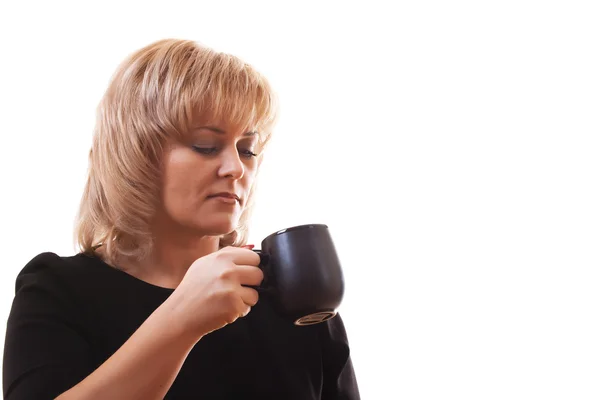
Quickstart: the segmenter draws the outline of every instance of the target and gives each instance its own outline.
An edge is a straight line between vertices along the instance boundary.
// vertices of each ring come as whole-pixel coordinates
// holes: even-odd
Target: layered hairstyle
[[[129,56],[117,69],[97,109],[97,118],[89,160],[89,170],[75,226],[75,240],[81,252],[91,254],[101,244],[104,248],[104,257],[111,263],[123,257],[143,258],[153,247],[150,224],[158,206],[161,181],[160,168],[163,151],[169,139],[181,139],[189,130],[194,121],[224,121],[236,127],[251,127],[258,132],[259,164],[265,147],[270,139],[278,111],[276,96],[266,78],[251,66],[234,56],[216,51],[192,41],[169,39],[150,44]],[[252,189],[236,229],[220,238],[220,247],[242,245],[246,243],[254,189]]]

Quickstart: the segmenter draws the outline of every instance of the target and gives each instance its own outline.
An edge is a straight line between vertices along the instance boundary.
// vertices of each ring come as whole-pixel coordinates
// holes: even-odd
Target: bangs
[[[162,104],[178,107],[178,110],[171,109],[177,116],[178,122],[184,123],[187,132],[198,121],[211,124],[223,124],[230,128],[257,131],[260,144],[265,144],[270,137],[272,129],[277,120],[278,106],[276,96],[265,77],[245,62],[229,54],[218,53],[211,49],[195,46],[193,50],[187,53],[180,78],[175,86],[181,90],[175,92],[169,89],[170,84],[165,86],[167,101]]]
[[[216,60],[217,64],[210,73],[210,81],[206,87],[199,85],[194,90],[192,105],[196,118],[209,123],[221,123],[239,130],[253,130],[258,132],[260,142],[265,142],[276,119],[276,102],[268,82],[260,75],[248,66],[228,56],[221,56]],[[200,82],[200,79],[194,79],[193,82]]]

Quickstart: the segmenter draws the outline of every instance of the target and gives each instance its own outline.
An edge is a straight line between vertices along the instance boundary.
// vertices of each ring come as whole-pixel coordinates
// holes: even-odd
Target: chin
[[[195,229],[203,235],[215,236],[219,236],[227,234],[235,230],[238,221],[226,220],[216,221],[204,221],[194,226]]]

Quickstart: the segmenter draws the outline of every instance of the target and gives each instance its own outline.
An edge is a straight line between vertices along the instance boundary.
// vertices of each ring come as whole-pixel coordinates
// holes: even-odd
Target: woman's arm
[[[205,335],[226,325],[247,314],[258,299],[258,293],[247,285],[259,285],[263,278],[262,271],[258,268],[259,256],[250,250],[227,248],[198,259],[189,269],[182,282],[166,301],[162,303],[113,355],[97,368],[92,363],[92,344],[87,342],[78,325],[81,320],[73,304],[78,300],[67,296],[64,285],[41,262],[35,263],[18,279],[17,292],[8,322],[4,362],[4,394],[6,400],[76,399],[80,400],[111,399],[162,399],[170,388],[191,349]]]
[[[191,349],[203,336],[226,325],[247,314],[258,299],[258,292],[244,285],[259,285],[263,278],[263,273],[257,266],[261,260],[258,255],[248,249],[226,248],[197,260],[189,269],[181,283],[169,298],[151,315],[119,350],[83,381],[57,398],[58,400],[117,399],[163,399],[176,377]]]
[[[199,338],[189,334],[184,330],[179,321],[175,299],[169,298],[146,320],[122,347],[88,377],[71,389],[56,398],[57,400],[84,399],[163,399],[177,375],[187,356]]]

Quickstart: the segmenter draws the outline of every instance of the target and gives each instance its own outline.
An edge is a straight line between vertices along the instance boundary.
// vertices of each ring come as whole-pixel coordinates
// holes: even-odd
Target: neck
[[[199,258],[219,250],[219,236],[200,236],[191,232],[185,233],[180,230],[174,232],[167,229],[156,229],[154,236],[152,250],[147,256],[140,260],[124,260],[119,262],[119,268],[131,275],[145,282],[158,286],[172,289],[176,288],[183,279],[190,266]]]

